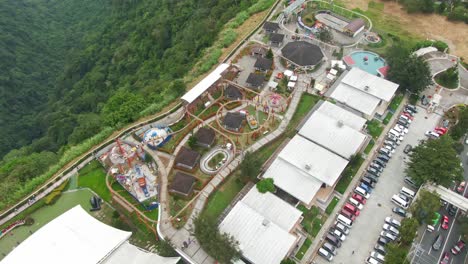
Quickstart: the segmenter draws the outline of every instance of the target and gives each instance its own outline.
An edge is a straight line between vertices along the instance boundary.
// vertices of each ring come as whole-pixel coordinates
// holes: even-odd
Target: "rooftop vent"
[[[370,87],[366,85],[364,88],[364,91],[369,91],[370,89]]]
[[[337,125],[339,127],[343,127],[344,123],[342,120],[338,120]]]
[[[264,226],[268,226],[270,222],[269,220],[265,219],[262,221],[262,225]]]
[[[311,168],[311,165],[310,164],[306,164],[305,167],[305,168],[308,172]]]

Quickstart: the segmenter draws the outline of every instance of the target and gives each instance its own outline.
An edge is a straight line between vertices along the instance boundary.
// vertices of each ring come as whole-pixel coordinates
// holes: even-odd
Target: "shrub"
[[[269,192],[273,192],[275,191],[274,180],[271,178],[267,178],[260,181],[256,184],[256,186],[259,192],[264,193]]]
[[[417,42],[414,47],[413,50],[417,50],[425,47],[429,47],[432,46],[436,48],[440,51],[444,51],[444,50],[449,48],[448,44],[442,41],[437,40],[437,41],[428,40],[424,40],[424,41]]]

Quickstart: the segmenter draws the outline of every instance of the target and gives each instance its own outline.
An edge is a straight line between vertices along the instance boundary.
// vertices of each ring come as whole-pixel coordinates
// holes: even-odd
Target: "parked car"
[[[373,162],[373,163],[370,164],[369,167],[374,169],[380,172],[383,172],[383,167],[378,164]]]
[[[377,183],[379,178],[373,175],[369,174],[365,174],[364,178],[368,178],[369,179],[375,183]]]
[[[344,216],[345,216],[353,221],[355,221],[356,217],[355,214],[352,213],[347,210],[346,211],[343,207],[340,213]]]
[[[403,152],[406,154],[410,153],[412,149],[412,146],[409,144],[407,144],[404,149]]]
[[[384,237],[392,241],[395,241],[397,238],[398,237],[393,234],[389,232],[385,231],[381,231],[380,236],[383,237]]]
[[[376,176],[380,176],[380,171],[374,168],[370,167],[367,169],[367,172],[371,174]]]
[[[341,246],[341,241],[333,235],[331,234],[327,234],[325,238],[328,241],[333,245],[338,248],[342,247]]]
[[[414,105],[408,104],[405,106],[406,109],[410,109],[412,112],[417,113],[418,111],[416,106]]]
[[[364,209],[363,208],[363,204],[359,202],[355,199],[351,197],[349,198],[349,202],[355,206],[360,210]]]
[[[401,114],[399,118],[405,120],[409,123],[412,123],[412,120],[406,116],[402,114],[402,116]]]
[[[463,181],[458,185],[457,190],[458,193],[463,193],[465,189],[466,185],[466,183],[467,182]]]
[[[449,264],[450,262],[450,256],[448,252],[444,252],[444,253],[441,259],[440,264]]]
[[[391,210],[395,213],[403,217],[406,217],[406,210],[405,210],[400,207],[395,207]]]
[[[344,241],[346,239],[346,235],[345,235],[340,231],[336,229],[332,228],[329,231],[329,233],[333,235],[342,241]]]
[[[448,131],[448,129],[444,127],[436,127],[434,130],[438,133],[442,135],[446,134]]]
[[[325,249],[324,248],[320,248],[318,251],[318,254],[324,258],[328,261],[331,262],[333,260],[333,256],[332,253],[331,253]]]
[[[406,120],[402,119],[398,119],[397,122],[398,125],[401,125],[407,128],[409,128],[409,124]]]
[[[401,137],[398,137],[392,134],[387,134],[387,135],[386,139],[395,142],[395,144],[399,145],[402,139],[399,138]]]
[[[401,227],[401,223],[395,219],[394,219],[391,217],[386,217],[385,219],[385,223],[389,224],[395,227],[395,228],[399,228]]]
[[[379,237],[377,241],[378,244],[384,246],[390,242],[391,242],[391,240],[387,238],[380,236]]]
[[[374,250],[377,252],[378,252],[383,255],[386,255],[386,251],[385,247],[379,244],[377,244],[374,246]]]
[[[375,182],[372,180],[366,177],[364,177],[360,179],[361,182],[371,187],[371,188],[375,188]]]
[[[359,186],[359,187],[363,189],[368,193],[370,193],[368,194],[372,193],[372,187],[368,185],[365,183],[361,182]]]
[[[346,210],[351,213],[355,215],[355,216],[359,216],[360,212],[358,208],[352,204],[350,203],[346,203],[343,207],[344,210]]]
[[[341,223],[337,222],[336,221],[335,227],[338,231],[339,230],[346,235],[348,235],[350,231],[350,229]]]
[[[417,190],[418,186],[410,177],[405,177],[404,180],[405,184],[406,183],[412,187],[416,188]]]
[[[444,215],[442,219],[441,228],[445,230],[447,230],[449,227],[449,217],[446,215]]]
[[[387,163],[390,159],[390,157],[386,155],[382,155],[382,154],[378,156],[377,159],[383,162]]]
[[[332,254],[332,255],[336,256],[337,252],[337,251],[336,247],[331,244],[327,242],[326,242],[322,245],[322,249],[323,248]]]
[[[379,154],[386,155],[389,157],[393,156],[392,155],[392,154],[391,150],[389,150],[385,148],[380,148],[378,152]]]
[[[413,115],[406,111],[405,111],[401,114],[404,116],[405,116],[411,120],[415,120],[414,119]]]
[[[378,159],[374,159],[376,160],[373,160],[373,163],[377,164],[382,167],[385,168],[386,167],[386,163]]]
[[[456,255],[461,252],[464,248],[465,246],[465,242],[463,240],[459,240],[452,248],[451,250],[452,254]]]
[[[363,204],[367,203],[366,202],[366,199],[362,196],[356,193],[355,192],[352,196],[352,198],[353,198],[359,202]]]
[[[387,139],[383,141],[384,145],[389,145],[394,147],[395,149],[397,146],[397,145],[394,141]]]
[[[433,245],[432,246],[433,250],[435,250],[436,251],[440,249],[442,245],[444,240],[444,236],[440,234],[439,234],[434,241]]]
[[[398,196],[403,200],[408,203],[410,202],[410,198],[405,195],[401,193],[398,193]]]
[[[375,251],[371,252],[370,256],[375,259],[376,259],[381,263],[385,261],[385,257],[381,254]]]
[[[430,138],[439,138],[440,136],[439,134],[433,131],[426,131],[425,134],[427,136]]]
[[[393,233],[396,236],[400,235],[399,234],[399,230],[396,228],[388,224],[384,224],[383,226],[383,230],[386,231]]]

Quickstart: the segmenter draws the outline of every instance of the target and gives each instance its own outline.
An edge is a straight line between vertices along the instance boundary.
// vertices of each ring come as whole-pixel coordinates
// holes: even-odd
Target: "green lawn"
[[[369,154],[375,144],[375,142],[372,138],[366,147],[364,151],[365,154]]]
[[[238,173],[234,173],[234,175],[229,176],[227,180],[212,194],[205,208],[204,213],[209,217],[218,218],[221,214],[228,206],[234,198],[240,191],[244,185],[243,183],[239,181],[239,177]]]
[[[333,211],[337,204],[339,200],[340,199],[336,197],[335,196],[327,207],[325,211],[329,216]]]
[[[355,162],[350,162],[343,172],[341,177],[335,188],[335,190],[342,194],[344,194],[344,193],[355,175],[362,164],[364,160],[361,156],[357,157]]]
[[[303,257],[306,252],[309,248],[311,246],[312,242],[308,237],[304,242],[300,249],[299,250],[296,255],[296,259],[297,258],[300,260],[302,260]]]
[[[370,135],[375,139],[376,139],[379,137],[383,130],[383,127],[379,121],[375,119],[370,120],[372,121],[368,121],[367,125],[367,129]]]
[[[286,130],[286,135],[291,136],[294,134],[296,128],[302,120],[304,117],[313,107],[320,99],[320,97],[313,95],[307,94],[303,94],[301,98],[294,114],[290,121]]]
[[[393,115],[393,113],[389,112],[388,111],[386,116],[382,122],[383,124],[387,125],[390,121]]]
[[[82,168],[79,172],[78,183],[78,187],[89,188],[95,192],[103,199],[108,202],[111,200],[111,196],[110,192],[107,188],[105,180],[106,173],[105,171],[98,161],[94,160],[91,163]]]
[[[395,96],[392,100],[389,106],[389,110],[390,109],[394,111],[396,111],[401,103],[404,97],[402,94],[399,94]]]

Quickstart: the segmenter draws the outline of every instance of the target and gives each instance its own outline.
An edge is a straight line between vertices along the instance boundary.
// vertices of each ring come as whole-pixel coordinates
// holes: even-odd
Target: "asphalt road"
[[[439,214],[449,216],[450,221],[448,230],[443,230],[439,225],[435,232],[427,232],[423,226],[420,230],[423,234],[420,240],[420,248],[425,252],[421,252],[420,257],[415,258],[414,263],[439,263],[443,252],[448,251],[451,257],[450,264],[459,264],[468,263],[468,257],[466,248],[456,256],[455,256],[449,252],[453,246],[460,238],[460,226],[456,222],[454,217],[448,215],[447,209],[448,205],[439,210]],[[467,155],[468,151],[468,147],[466,144],[464,150],[460,156],[464,167],[464,175],[465,181],[468,181],[468,160]],[[438,234],[441,234],[445,237],[444,246],[441,250],[437,251],[432,249],[432,245],[435,239]],[[468,188],[465,188],[464,194],[468,193]],[[457,209],[456,217],[458,217],[459,213]]]
[[[407,143],[413,146],[418,144],[419,140],[425,139],[424,132],[434,128],[440,119],[440,115],[432,114],[427,115],[424,109],[418,108],[419,112],[410,126],[408,133],[398,147],[381,175],[377,184],[366,204],[354,223],[349,235],[343,243],[342,247],[338,249],[338,253],[331,263],[347,264],[348,263],[364,263],[366,259],[372,252],[383,226],[385,217],[391,216],[401,221],[401,217],[392,213],[392,208],[396,206],[391,202],[392,195],[398,193],[402,186],[406,186],[403,181],[404,177],[405,161],[407,155],[402,152]],[[317,263],[328,263],[327,261],[318,256]]]

